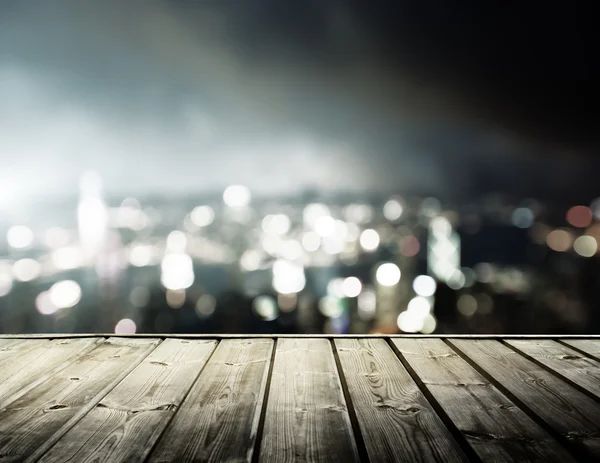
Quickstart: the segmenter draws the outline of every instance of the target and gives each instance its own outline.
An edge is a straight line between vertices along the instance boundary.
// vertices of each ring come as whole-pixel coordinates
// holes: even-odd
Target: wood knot
[[[149,363],[156,365],[164,366],[168,366],[168,363],[160,361],[152,361]]]
[[[576,355],[566,354],[567,355],[563,355],[559,358],[566,360],[577,360],[582,358]]]
[[[44,410],[46,411],[50,411],[63,409],[68,408],[68,406],[63,404],[57,404],[53,405]]]

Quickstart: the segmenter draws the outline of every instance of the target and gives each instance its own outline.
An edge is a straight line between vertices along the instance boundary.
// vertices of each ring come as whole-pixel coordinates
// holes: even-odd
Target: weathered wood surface
[[[394,339],[393,342],[412,368],[479,456],[486,461],[549,461],[562,462],[570,460],[569,456],[558,443],[495,387],[475,370],[443,341],[434,339],[424,340]]]
[[[508,344],[523,353],[531,357],[553,371],[564,377],[600,398],[600,362],[587,357],[572,349],[564,345],[552,340],[532,340],[528,341],[518,340],[506,340]]]
[[[399,361],[384,339],[338,339],[335,343],[351,398],[370,459],[377,462],[392,461],[438,461],[442,462],[465,461],[465,456],[443,423],[409,374]]]
[[[555,461],[600,461],[600,339],[531,337],[355,337],[203,335],[109,337],[88,335],[31,337],[0,336],[0,462],[136,462],[307,461]]]
[[[198,380],[195,384],[155,450],[150,457],[151,462],[250,461],[255,444],[257,426],[266,385],[268,369],[274,342],[266,339],[255,340],[222,340]]]
[[[0,461],[22,461],[41,448],[72,419],[79,414],[85,414],[104,394],[104,389],[108,387],[112,389],[123,376],[156,345],[158,341],[114,338],[101,343],[97,348],[77,359],[75,363],[69,365],[0,410]]]
[[[494,340],[456,340],[451,342],[465,353],[493,378],[575,446],[581,447],[582,454],[591,459],[600,460],[600,403],[592,399],[555,376],[543,368],[530,361],[508,347]]]
[[[126,462],[143,461],[172,417],[215,346],[215,341],[167,339],[150,355],[92,409],[43,456],[41,461],[48,462]]]
[[[358,454],[350,420],[336,366],[330,341],[326,339],[296,339],[278,339],[267,404],[260,456],[262,461],[340,461],[347,462],[358,461]]]

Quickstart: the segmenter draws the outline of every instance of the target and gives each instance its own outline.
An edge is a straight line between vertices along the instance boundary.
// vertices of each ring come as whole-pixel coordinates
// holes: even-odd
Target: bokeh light
[[[548,247],[553,250],[559,252],[564,252],[570,249],[573,242],[573,237],[571,232],[567,230],[563,229],[556,229],[551,232],[547,235],[546,240]]]
[[[535,218],[535,214],[531,209],[524,207],[519,208],[515,209],[512,215],[512,222],[516,227],[523,228],[527,228],[531,227],[533,223]]]
[[[273,265],[273,289],[279,293],[286,294],[301,292],[300,291],[305,288],[306,280],[303,266],[286,260],[277,260]]]
[[[342,291],[345,297],[352,298],[357,297],[360,293],[362,289],[362,283],[358,278],[354,277],[349,277],[344,279],[342,283]]]
[[[60,309],[70,308],[76,305],[81,299],[82,293],[81,288],[78,283],[72,280],[64,280],[53,284],[49,291],[49,298],[53,305]]]
[[[383,209],[383,213],[386,218],[391,221],[396,221],[401,218],[404,211],[404,206],[400,199],[392,198],[385,203]]]
[[[574,241],[573,246],[574,251],[578,254],[583,257],[591,257],[596,254],[598,249],[598,245],[597,241],[593,236],[584,235],[579,237]]]
[[[196,226],[201,228],[209,225],[213,223],[215,216],[213,209],[209,206],[196,206],[192,211],[190,216],[192,223]]]
[[[14,226],[8,229],[6,237],[8,243],[12,248],[19,249],[30,247],[33,242],[34,236],[32,231],[29,227],[18,225],[20,226]]]
[[[413,289],[417,295],[421,296],[428,297],[432,296],[435,292],[437,287],[435,280],[431,277],[427,275],[420,275],[414,278],[413,285]]]
[[[393,286],[397,284],[400,280],[401,276],[401,272],[399,268],[396,264],[390,263],[385,263],[380,265],[377,269],[376,274],[376,279],[379,284],[383,286]]]
[[[253,310],[256,315],[263,320],[268,321],[275,320],[278,316],[278,309],[277,304],[274,298],[266,295],[262,295],[255,298],[253,302]]]
[[[29,258],[25,258],[16,261],[13,265],[12,269],[12,273],[15,280],[23,282],[28,282],[33,280],[39,277],[41,272],[41,266],[39,262],[33,259]]]
[[[567,222],[572,226],[580,228],[584,228],[590,225],[593,217],[592,212],[589,207],[581,205],[577,205],[579,206],[574,206],[568,210],[566,217]]]
[[[249,205],[251,199],[251,195],[250,190],[246,187],[242,185],[233,185],[226,188],[223,194],[223,200],[226,205],[232,208],[240,208],[245,207]]]
[[[135,334],[137,328],[135,322],[129,318],[125,318],[120,320],[116,325],[114,330],[116,334]]]
[[[361,233],[360,238],[360,243],[362,247],[365,251],[373,251],[377,249],[379,245],[380,241],[380,237],[377,231],[373,229],[366,229]]]
[[[202,294],[198,299],[195,305],[195,311],[199,317],[203,318],[211,316],[215,312],[217,303],[215,297],[209,294]]]

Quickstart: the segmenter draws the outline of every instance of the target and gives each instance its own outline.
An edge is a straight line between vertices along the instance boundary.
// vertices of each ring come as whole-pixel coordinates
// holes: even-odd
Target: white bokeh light
[[[249,205],[251,199],[251,195],[250,190],[246,187],[242,185],[233,185],[226,188],[223,194],[223,200],[226,205],[233,208],[238,208],[245,207]]]
[[[135,334],[137,328],[135,322],[129,318],[125,318],[120,320],[115,327],[115,334]]]
[[[16,261],[12,267],[12,273],[15,280],[23,282],[27,282],[31,281],[35,279],[40,275],[41,271],[41,266],[39,262],[33,259],[29,258],[25,258]]]
[[[277,260],[273,265],[273,288],[278,292],[282,294],[287,294],[296,293],[302,291],[306,284],[306,280],[303,266],[286,260]]]
[[[165,255],[161,264],[161,282],[166,289],[175,290],[187,289],[193,284],[195,276],[194,275],[193,262],[190,256],[184,253],[172,252]]]
[[[208,206],[198,206],[192,210],[191,215],[191,219],[192,223],[198,227],[205,227],[211,224],[214,220],[215,215],[213,209]]]
[[[80,301],[82,294],[81,288],[78,283],[72,280],[64,280],[54,284],[49,291],[49,298],[52,304],[59,309],[69,308],[75,306]]]
[[[399,219],[402,215],[404,211],[404,207],[401,201],[397,199],[393,198],[386,202],[383,208],[384,215],[387,219],[391,221],[395,221]]]
[[[365,251],[373,251],[377,249],[379,245],[380,241],[380,237],[376,230],[372,229],[366,229],[361,233],[360,238],[360,243],[362,247]]]
[[[413,289],[417,295],[425,297],[433,296],[436,290],[437,286],[435,280],[431,277],[427,275],[419,275],[414,279],[413,284]]]
[[[379,266],[376,272],[376,279],[380,285],[385,286],[393,286],[397,284],[400,280],[401,276],[401,272],[399,268],[396,264],[390,263],[384,263]]]
[[[25,226],[20,225],[18,226],[14,226],[8,229],[6,237],[9,245],[13,248],[17,249],[21,249],[29,247],[33,242],[34,237],[33,233],[31,229]]]
[[[352,298],[357,297],[361,293],[362,287],[362,283],[358,278],[354,277],[349,277],[344,279],[342,283],[342,290],[345,297]]]

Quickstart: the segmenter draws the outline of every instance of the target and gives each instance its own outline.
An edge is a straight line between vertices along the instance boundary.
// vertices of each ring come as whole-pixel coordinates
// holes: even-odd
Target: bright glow
[[[279,293],[284,294],[288,294],[300,292],[305,287],[306,281],[303,267],[296,263],[284,260],[277,260],[273,266],[273,288]]]
[[[59,309],[51,300],[49,291],[43,291],[36,297],[35,302],[35,306],[37,311],[41,314],[46,315],[50,315],[58,311]]]
[[[210,225],[214,220],[215,215],[213,209],[208,206],[198,206],[191,211],[191,217],[192,223],[198,227],[204,227]]]
[[[14,263],[12,268],[12,272],[14,279],[18,281],[25,282],[31,281],[35,279],[40,275],[41,271],[41,266],[39,262],[33,259],[28,258],[18,260]]]
[[[303,253],[302,245],[298,241],[294,240],[286,240],[281,243],[279,251],[280,256],[285,259],[292,261],[300,259],[302,257]]]
[[[122,319],[116,324],[115,329],[115,333],[118,334],[135,334],[136,332],[136,325],[134,321],[130,319],[126,318]]]
[[[329,237],[324,239],[322,245],[323,251],[327,254],[331,255],[335,255],[339,254],[343,251],[344,247],[344,243],[333,238]]]
[[[335,220],[334,230],[333,237],[340,242],[342,242],[346,241],[349,235],[349,228],[347,224],[342,220]]]
[[[347,219],[352,222],[357,223],[366,223],[372,220],[373,215],[373,211],[372,207],[366,204],[350,204],[345,208],[344,212]]]
[[[11,290],[13,286],[13,281],[12,276],[8,274],[3,272],[0,272],[0,297],[2,297],[8,294]]]
[[[330,280],[327,286],[327,293],[336,297],[336,298],[340,298],[344,297],[344,291],[343,287],[344,279],[342,278],[337,278]]]
[[[329,216],[330,214],[329,210],[327,206],[323,204],[316,203],[314,204],[310,204],[305,207],[303,213],[303,219],[305,223],[309,226],[313,227],[318,219],[323,216]]]
[[[313,252],[318,250],[320,246],[321,242],[319,235],[316,233],[311,231],[304,234],[302,238],[302,244],[305,250],[309,252]]]
[[[384,215],[387,219],[391,221],[395,221],[399,219],[402,215],[404,211],[404,207],[401,201],[397,199],[393,198],[386,202],[383,208]]]
[[[132,305],[137,308],[141,308],[147,306],[150,301],[150,292],[147,287],[141,286],[137,286],[132,289],[130,293],[129,300]]]
[[[372,319],[375,315],[376,307],[376,296],[375,292],[371,289],[363,289],[363,291],[359,294],[357,302],[358,304],[358,314],[360,318],[364,320],[368,320]]]
[[[187,245],[187,238],[185,234],[181,231],[175,231],[169,232],[166,242],[167,249],[171,251],[179,252],[183,252]]]
[[[398,328],[404,332],[413,333],[420,331],[423,327],[424,319],[418,315],[408,311],[404,311],[398,316],[397,321]]]
[[[332,318],[336,318],[344,314],[344,308],[340,301],[337,297],[331,296],[324,296],[319,302],[319,309],[322,314],[327,317]]]
[[[373,251],[377,249],[380,242],[380,238],[378,233],[373,229],[366,229],[361,233],[360,238],[360,243],[362,247],[365,251]]]
[[[265,233],[272,233],[278,235],[284,235],[290,230],[291,226],[291,220],[287,215],[283,214],[278,214],[274,215],[268,215],[263,219],[262,224],[262,228]]]
[[[432,314],[428,314],[423,320],[423,326],[421,330],[420,331],[424,334],[430,334],[434,332],[437,326],[437,321],[433,315]]]
[[[589,207],[581,205],[570,208],[567,213],[566,218],[568,223],[575,227],[584,228],[590,225],[592,220],[592,212]]]
[[[184,305],[186,298],[186,293],[185,289],[176,290],[172,290],[168,289],[166,292],[166,301],[168,305],[172,308],[176,309],[180,308]]]
[[[531,227],[535,218],[534,212],[530,209],[525,207],[521,207],[514,210],[512,217],[512,222],[516,227],[523,228],[527,228]]]
[[[213,295],[207,294],[203,294],[205,295],[200,296],[196,303],[195,308],[197,315],[201,318],[208,317],[212,315],[215,311],[216,307],[216,300]]]
[[[572,234],[568,231],[563,229],[557,229],[550,232],[546,238],[546,242],[548,246],[553,250],[559,252],[564,252],[568,250],[571,246],[573,242],[573,238]]]
[[[240,265],[243,270],[248,271],[254,271],[259,269],[261,261],[261,256],[259,252],[255,250],[248,250],[243,253],[240,259]]]
[[[50,301],[59,309],[69,308],[75,306],[80,301],[82,293],[81,289],[78,283],[72,280],[64,280],[54,284],[50,289],[49,292]]]
[[[193,262],[189,255],[182,253],[173,253],[175,252],[166,254],[161,264],[161,282],[165,288],[173,290],[187,289],[193,284],[194,280]]]
[[[335,221],[332,217],[327,215],[328,216],[322,216],[317,218],[314,226],[315,230],[320,236],[325,237],[331,237],[335,232]]]
[[[78,268],[84,265],[84,254],[82,249],[76,246],[66,246],[55,250],[52,252],[51,257],[52,262],[55,268],[61,270],[69,270]]]
[[[48,247],[56,249],[68,245],[72,238],[71,232],[70,231],[60,227],[53,227],[44,232],[44,242]]]
[[[132,246],[129,251],[129,261],[133,266],[138,267],[142,267],[147,266],[152,264],[154,260],[154,248],[150,245],[137,244]]]
[[[264,295],[258,297],[254,299],[253,304],[253,310],[258,317],[266,321],[270,321],[275,320],[278,316],[278,311],[277,304],[274,298]]]
[[[438,237],[449,237],[452,232],[452,227],[450,223],[447,218],[441,216],[433,218],[430,223],[430,228],[434,235]]]
[[[401,254],[407,257],[413,257],[417,255],[420,249],[420,245],[419,241],[416,237],[412,235],[408,235],[403,237],[400,242],[400,250]]]
[[[400,280],[401,276],[401,272],[398,266],[392,263],[384,263],[377,268],[376,275],[376,279],[380,285],[385,286],[395,286]]]
[[[80,239],[83,246],[89,256],[93,255],[98,249],[104,238],[108,224],[108,211],[103,201],[99,197],[85,196],[80,200],[78,208],[78,219]]]
[[[598,248],[598,244],[595,238],[587,235],[584,235],[577,238],[574,243],[573,247],[576,253],[583,257],[591,257],[597,252]]]
[[[226,205],[233,208],[238,208],[245,207],[249,204],[251,199],[251,195],[250,191],[247,187],[240,185],[232,185],[225,189],[223,196],[223,200]]]
[[[433,295],[436,291],[437,285],[435,281],[432,277],[425,275],[419,275],[414,279],[413,284],[413,289],[417,295],[425,297],[429,297]]]
[[[9,245],[13,248],[18,249],[26,248],[30,246],[33,242],[34,237],[33,233],[31,229],[25,226],[12,226],[7,232],[7,241]]]
[[[464,287],[466,280],[465,275],[460,270],[456,270],[451,273],[451,275],[447,278],[446,282],[449,288],[456,290],[462,289]]]
[[[342,285],[342,290],[345,297],[352,298],[357,297],[360,293],[362,289],[362,284],[358,278],[354,277],[349,277],[344,279]]]
[[[407,311],[411,313],[412,315],[421,317],[422,318],[426,317],[431,311],[431,304],[429,300],[421,296],[417,296],[410,300],[407,307]]]

